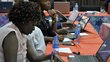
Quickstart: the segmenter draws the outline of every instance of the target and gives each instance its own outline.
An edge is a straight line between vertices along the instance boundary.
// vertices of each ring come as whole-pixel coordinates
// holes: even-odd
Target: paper
[[[80,33],[80,36],[85,36],[89,34],[86,33]],[[75,34],[73,33],[69,33],[73,35]]]
[[[97,13],[101,13],[98,11],[88,11],[85,13],[92,13],[90,14]]]
[[[72,41],[72,40],[68,38],[64,38],[63,42],[65,42]]]
[[[71,48],[60,48],[56,49],[56,51],[66,53],[71,53],[73,52],[69,49]]]

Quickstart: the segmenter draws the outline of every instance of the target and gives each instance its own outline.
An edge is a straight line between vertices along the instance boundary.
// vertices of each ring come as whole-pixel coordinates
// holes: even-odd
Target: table
[[[103,23],[100,28],[99,34],[102,39],[105,40],[106,40],[107,35],[110,33],[110,23]]]
[[[97,13],[89,16],[110,16],[110,13],[109,15],[106,11],[105,13]],[[79,14],[83,14],[87,12],[81,12],[80,10]],[[66,16],[71,15],[69,14],[63,14]]]
[[[80,52],[81,55],[95,55],[99,48],[103,42],[103,41],[100,37],[96,31],[89,22],[85,28],[86,32],[88,35],[89,36],[84,36],[80,38],[79,42],[81,43],[79,44],[74,46],[70,46],[60,45],[60,47],[69,47],[70,48],[72,52]],[[46,50],[46,54],[47,54],[51,53],[52,49],[52,45],[50,44],[48,44]],[[66,62],[68,62],[67,56],[63,55],[61,55],[61,58]]]

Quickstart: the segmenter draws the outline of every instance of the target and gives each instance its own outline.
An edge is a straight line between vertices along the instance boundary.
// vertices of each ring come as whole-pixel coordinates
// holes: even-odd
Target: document
[[[71,48],[60,48],[56,49],[56,51],[66,53],[71,53],[73,52],[69,49]]]
[[[65,42],[72,41],[72,40],[68,38],[64,38],[63,42]]]
[[[89,34],[86,33],[80,33],[80,36],[85,36]],[[75,34],[73,33],[69,33],[73,35]]]

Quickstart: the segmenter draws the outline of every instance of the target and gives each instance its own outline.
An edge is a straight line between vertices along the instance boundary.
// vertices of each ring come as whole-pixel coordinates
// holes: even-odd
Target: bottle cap
[[[58,40],[58,36],[54,36],[54,40]]]

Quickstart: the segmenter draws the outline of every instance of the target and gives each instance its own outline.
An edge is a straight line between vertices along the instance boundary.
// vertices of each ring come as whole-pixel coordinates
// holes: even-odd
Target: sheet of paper
[[[71,53],[73,52],[69,49],[71,48],[57,48],[59,49],[55,49],[59,52],[67,53]]]
[[[64,38],[63,42],[65,42],[72,41],[72,40],[68,38]]]
[[[85,36],[89,34],[86,33],[80,33],[80,36]],[[69,33],[73,35],[75,34],[73,33]]]

